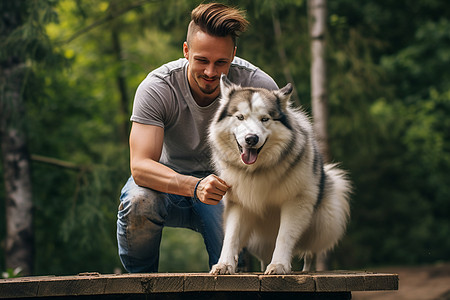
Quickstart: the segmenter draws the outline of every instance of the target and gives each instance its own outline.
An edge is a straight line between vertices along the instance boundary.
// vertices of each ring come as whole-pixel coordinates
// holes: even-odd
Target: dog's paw
[[[266,275],[281,275],[288,274],[291,272],[291,268],[289,265],[285,265],[277,263],[278,264],[273,263],[268,265],[264,273]]]
[[[215,275],[235,274],[235,267],[230,264],[223,263],[219,263],[215,265],[214,264],[210,272],[210,274]]]

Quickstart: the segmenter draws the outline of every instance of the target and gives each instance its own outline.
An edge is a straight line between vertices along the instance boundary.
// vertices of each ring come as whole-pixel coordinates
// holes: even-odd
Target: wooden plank
[[[100,277],[89,277],[69,276],[66,277],[55,277],[50,280],[45,280],[39,281],[39,288],[37,296],[41,297],[46,296],[54,296],[77,295],[96,295],[104,293],[104,287],[107,279]]]
[[[166,273],[168,274],[155,274],[149,278],[148,277],[147,283],[145,286],[145,293],[163,293],[184,292],[184,286],[185,274],[172,274]]]
[[[328,292],[347,291],[347,285],[346,281],[347,279],[346,275],[332,274],[325,274],[321,275],[316,275],[312,276],[314,279],[316,287],[316,291],[321,292]]]
[[[364,276],[360,274],[356,273],[347,273],[349,274],[345,274],[346,278],[346,290],[349,291],[362,291],[365,289],[365,285]]]
[[[355,291],[394,290],[398,289],[398,275],[381,273],[339,271],[335,272],[300,273],[289,275],[263,275],[259,273],[254,273],[234,275],[223,275],[215,276],[204,273],[186,274],[182,273],[160,274],[140,274],[102,275],[95,273],[78,276],[59,276],[29,277],[0,280],[0,298],[71,296],[122,295],[139,295],[176,293],[180,295],[184,293],[214,293],[223,292],[258,293],[262,295],[269,293],[297,293],[301,294],[312,293],[328,295],[332,293],[339,293]]]
[[[212,276],[208,274],[205,274],[198,273],[194,274],[188,274],[185,276],[184,287],[184,291],[186,292],[209,291],[213,291],[215,290],[216,282],[216,276]]]
[[[104,294],[137,294],[160,293],[184,292],[184,274],[158,274],[129,274],[108,276],[105,288]]]
[[[364,274],[364,290],[366,291],[389,290],[398,290],[398,275],[396,276],[392,276],[392,274],[376,273],[369,273],[371,272]]]
[[[184,292],[201,291],[251,291],[260,291],[260,281],[258,275],[220,275],[198,274],[190,274],[185,276],[184,287]]]
[[[260,281],[258,275],[221,275],[216,277],[216,282],[215,291],[260,291]]]
[[[146,289],[144,288],[144,284],[147,280],[147,276],[140,276],[135,274],[131,275],[130,273],[126,275],[122,275],[112,276],[108,277],[105,287],[105,294],[141,294],[145,293]]]
[[[24,279],[19,281],[15,279],[4,279],[0,281],[0,298],[8,298],[29,297],[33,297],[37,296],[39,287],[39,282],[31,280]]]
[[[315,291],[315,283],[313,279],[310,275],[265,275],[260,276],[261,286],[261,291],[267,291],[265,292],[273,291],[290,292],[290,291],[301,292]]]
[[[327,291],[329,292],[334,291],[364,291],[366,288],[365,275],[368,273],[364,272],[340,271],[329,271],[327,272],[318,272],[312,274],[316,283],[316,291]],[[390,274],[390,276],[398,281],[398,275],[394,274]],[[386,287],[387,290],[391,288]],[[381,290],[386,288],[380,288]]]

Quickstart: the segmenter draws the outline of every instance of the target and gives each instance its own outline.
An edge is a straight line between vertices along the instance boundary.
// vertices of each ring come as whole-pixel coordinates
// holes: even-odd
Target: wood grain
[[[77,276],[52,276],[26,277],[10,279],[0,279],[0,298],[7,298],[71,296],[120,295],[176,294],[180,296],[194,292],[220,293],[231,292],[259,293],[261,295],[277,292],[284,293],[320,293],[324,294],[357,291],[398,290],[398,274],[362,272],[336,271],[330,272],[300,273],[288,275],[263,275],[259,273],[253,273],[233,275],[222,275],[216,276],[203,273],[173,273],[104,275],[96,273],[84,273]]]

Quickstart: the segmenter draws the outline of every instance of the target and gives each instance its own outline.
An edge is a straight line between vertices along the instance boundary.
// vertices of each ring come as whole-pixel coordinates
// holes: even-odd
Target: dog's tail
[[[341,195],[348,201],[350,196],[352,192],[352,184],[349,178],[348,172],[345,171],[339,168],[339,165],[334,163],[335,164],[325,164],[324,167],[325,172],[327,176],[331,177],[335,185],[335,192]]]
[[[341,209],[341,213],[345,216],[345,219],[348,220],[350,216],[350,196],[352,192],[352,184],[350,180],[347,172],[339,168],[337,164],[324,164],[324,170],[328,178],[331,182],[331,185],[329,187],[331,190],[325,192],[330,192],[338,201],[339,205]]]
[[[324,198],[316,208],[315,215],[310,226],[303,236],[299,244],[299,250],[302,255],[305,255],[305,260],[304,271],[308,270],[311,264],[311,259],[314,254],[326,253],[334,247],[344,235],[350,215],[350,205],[349,200],[352,189],[352,185],[347,173],[335,164],[324,164],[325,177]]]

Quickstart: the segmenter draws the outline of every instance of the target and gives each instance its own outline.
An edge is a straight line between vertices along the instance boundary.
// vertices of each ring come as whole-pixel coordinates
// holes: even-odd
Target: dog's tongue
[[[249,148],[243,148],[243,151],[241,155],[241,158],[244,163],[248,165],[255,163],[256,159],[257,161],[258,152],[257,154],[257,149]]]

